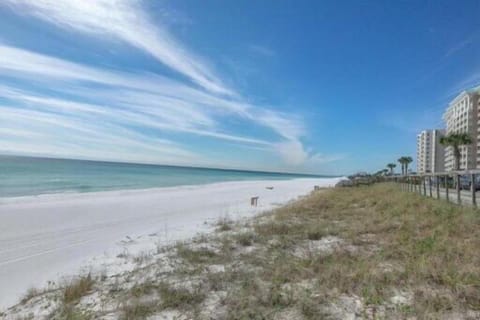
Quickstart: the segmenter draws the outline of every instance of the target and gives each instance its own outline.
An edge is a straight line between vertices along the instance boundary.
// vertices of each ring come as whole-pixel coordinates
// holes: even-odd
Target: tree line
[[[464,146],[469,145],[473,142],[471,138],[468,134],[464,133],[452,133],[447,135],[440,138],[440,144],[446,147],[451,147],[453,150],[453,154],[455,162],[454,165],[454,171],[460,171],[461,147]],[[402,171],[402,175],[408,174],[408,168],[409,164],[413,161],[412,157],[408,156],[403,156],[396,160],[400,163]],[[383,174],[387,174],[389,171],[392,176],[394,173],[395,163],[389,163],[385,166],[389,169],[384,169],[377,172],[376,175]]]

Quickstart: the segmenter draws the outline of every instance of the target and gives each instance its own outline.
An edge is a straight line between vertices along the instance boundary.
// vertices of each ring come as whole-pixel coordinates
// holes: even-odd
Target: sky
[[[303,1],[143,0],[1,0],[0,5],[0,153],[52,157],[326,174],[347,174],[359,171],[378,171],[401,156],[415,156],[416,134],[423,129],[444,127],[442,115],[449,101],[464,89],[480,84],[480,1],[326,1]]]

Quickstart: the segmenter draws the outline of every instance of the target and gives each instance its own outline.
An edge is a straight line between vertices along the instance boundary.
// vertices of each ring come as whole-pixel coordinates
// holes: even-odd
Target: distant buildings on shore
[[[417,172],[421,173],[450,171],[454,170],[454,156],[452,147],[443,147],[440,143],[440,137],[454,133],[466,133],[472,138],[472,144],[460,147],[461,153],[460,166],[460,170],[480,168],[480,86],[462,92],[450,102],[443,116],[446,129],[423,130],[417,137]]]
[[[421,173],[430,172],[441,172],[445,171],[444,161],[445,153],[445,148],[440,143],[440,138],[445,135],[445,129],[434,129],[432,130],[425,130],[420,133],[417,137],[417,172]]]

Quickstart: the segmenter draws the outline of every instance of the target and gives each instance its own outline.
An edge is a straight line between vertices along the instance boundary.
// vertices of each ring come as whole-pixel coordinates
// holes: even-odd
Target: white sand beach
[[[114,258],[120,253],[137,253],[176,241],[190,238],[197,233],[211,230],[215,222],[224,217],[235,219],[250,216],[286,203],[312,191],[315,185],[323,187],[333,186],[340,178],[314,179],[310,178],[278,181],[249,181],[217,183],[208,185],[93,193],[48,195],[18,198],[5,198],[0,200],[0,310],[15,304],[30,287],[45,287],[48,281],[57,281],[86,269],[99,270],[125,266],[114,265],[120,260]],[[258,207],[251,207],[250,200],[254,196],[259,196]]]

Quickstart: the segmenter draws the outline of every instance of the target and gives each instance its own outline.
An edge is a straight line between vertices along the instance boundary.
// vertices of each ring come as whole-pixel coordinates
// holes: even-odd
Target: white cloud
[[[254,113],[249,114],[250,119],[256,121],[278,133],[281,136],[288,140],[297,141],[301,137],[305,135],[305,129],[301,120],[296,116],[292,114],[287,114],[270,110],[263,108],[257,108]]]
[[[294,166],[304,165],[307,168],[312,168],[319,165],[344,159],[346,156],[342,154],[332,155],[325,155],[316,153],[312,154],[304,149],[304,146],[298,140],[294,140],[287,141],[275,144],[274,148],[276,149],[278,153],[282,156],[285,161],[287,165]]]
[[[287,115],[250,105],[241,101],[217,96],[187,86],[176,81],[159,76],[129,74],[99,69],[86,66],[16,48],[10,46],[0,45],[0,68],[2,74],[27,80],[31,82],[44,82],[51,84],[55,80],[59,81],[55,89],[90,97],[96,99],[101,98],[118,107],[122,105],[128,108],[133,108],[135,112],[143,111],[150,114],[154,113],[164,118],[164,122],[158,122],[156,126],[178,130],[183,129],[190,132],[225,139],[264,144],[268,144],[258,139],[243,137],[237,137],[216,131],[210,131],[200,130],[199,123],[201,128],[214,126],[214,121],[208,114],[208,112],[233,114],[270,128],[280,135],[292,140],[301,133],[301,122],[288,119]],[[83,87],[78,82],[92,82],[114,87],[110,90],[97,88]],[[27,96],[23,94],[16,97],[25,100],[33,100],[54,103],[54,100],[47,101],[38,97]],[[130,120],[143,118],[140,114],[135,117],[129,117]],[[71,108],[74,104],[78,108],[81,104],[69,102]],[[93,108],[82,103],[82,108]],[[116,114],[123,111],[114,108]],[[70,84],[64,89],[66,80]],[[10,89],[10,97],[14,90]],[[1,92],[6,93],[6,87]]]
[[[49,120],[53,113],[60,112],[68,114],[70,117],[81,118],[83,123],[94,123],[101,119],[101,127],[113,121],[125,126],[134,125],[176,132],[181,132],[231,141],[261,145],[270,145],[268,141],[219,132],[215,127],[215,122],[204,114],[198,112],[193,104],[189,110],[182,102],[166,100],[166,106],[162,96],[155,95],[138,92],[131,96],[127,95],[130,99],[125,99],[124,90],[119,91],[115,90],[102,95],[104,99],[108,101],[108,105],[81,103],[69,100],[33,95],[24,91],[12,89],[7,87],[0,87],[0,97],[7,98],[16,102],[21,102],[27,105],[42,109],[50,117],[45,117],[44,121]],[[24,113],[37,113],[39,111],[23,110]],[[41,121],[43,117],[37,118],[33,117],[32,121]]]
[[[298,154],[298,159],[305,158],[299,138],[305,133],[301,119],[294,116],[250,104],[236,98],[220,96],[193,88],[177,81],[160,76],[147,74],[133,74],[91,67],[5,45],[0,45],[0,70],[3,75],[43,87],[47,87],[64,97],[51,97],[38,93],[29,92],[6,85],[0,86],[0,96],[11,100],[12,102],[43,109],[49,112],[62,112],[94,123],[101,114],[103,123],[116,122],[124,126],[134,125],[175,132],[181,132],[239,143],[258,145],[278,153],[289,163],[298,165],[301,161],[290,161],[291,153]],[[225,132],[216,117],[234,117],[267,128],[289,143],[280,148],[276,147],[278,141],[272,141]],[[294,150],[286,152],[286,145],[295,146]],[[91,86],[97,82],[100,86]],[[86,99],[93,102],[83,102]]]
[[[209,160],[188,150],[190,146],[177,144],[173,140],[152,138],[152,131],[154,136],[163,137],[167,133],[180,133],[217,139],[277,154],[290,166],[300,166],[304,163],[318,160],[319,156],[306,151],[301,139],[306,133],[302,119],[298,116],[249,103],[225,86],[202,61],[175,41],[165,28],[151,23],[137,1],[117,0],[68,1],[40,0],[36,1],[18,0],[6,0],[14,9],[65,28],[105,37],[113,36],[149,53],[161,62],[194,81],[199,87],[188,82],[167,78],[161,75],[117,71],[94,67],[10,46],[0,44],[0,81],[0,97],[8,101],[1,107],[0,120],[4,134],[11,138],[0,143],[0,149],[19,152],[27,149],[49,152],[53,155],[63,154],[65,150],[78,156],[135,161],[174,163],[175,159],[193,164],[202,162],[206,164]],[[250,126],[260,126],[274,133],[274,137],[265,138],[240,134],[223,123],[223,119],[246,122]],[[59,137],[59,132],[69,133]]]
[[[60,85],[65,86],[65,81],[76,83],[80,82],[91,82],[98,83],[110,86],[114,86],[162,95],[166,97],[175,97],[181,100],[190,101],[196,101],[210,107],[223,109],[229,112],[244,113],[249,106],[247,105],[192,88],[180,82],[157,75],[145,74],[135,74],[95,68],[53,57],[5,45],[0,45],[0,70],[2,70],[2,75],[27,79],[29,81],[41,82],[49,84],[56,80],[60,81]],[[93,90],[89,88],[89,94]]]
[[[190,53],[174,39],[169,34],[158,22],[152,24],[142,8],[139,1],[119,0],[5,0],[1,3],[12,5],[16,11],[34,16],[45,21],[64,27],[90,34],[111,36],[119,39],[150,54],[165,65],[189,78],[209,91],[224,94],[232,94],[231,90],[225,87],[217,77],[202,63],[201,59]]]
[[[4,137],[9,136],[0,141],[0,150],[23,153],[59,155],[73,157],[88,157],[95,159],[149,162],[171,162],[171,160],[176,159],[183,163],[187,162],[198,161],[200,157],[169,140],[145,136],[123,127],[116,127],[111,124],[105,123],[101,125],[91,122],[87,123],[69,116],[31,110],[26,110],[0,105],[0,121],[2,125],[0,133]]]
[[[308,158],[308,154],[304,149],[301,143],[297,141],[287,141],[276,144],[276,149],[283,158],[287,164],[295,166],[303,164]]]

